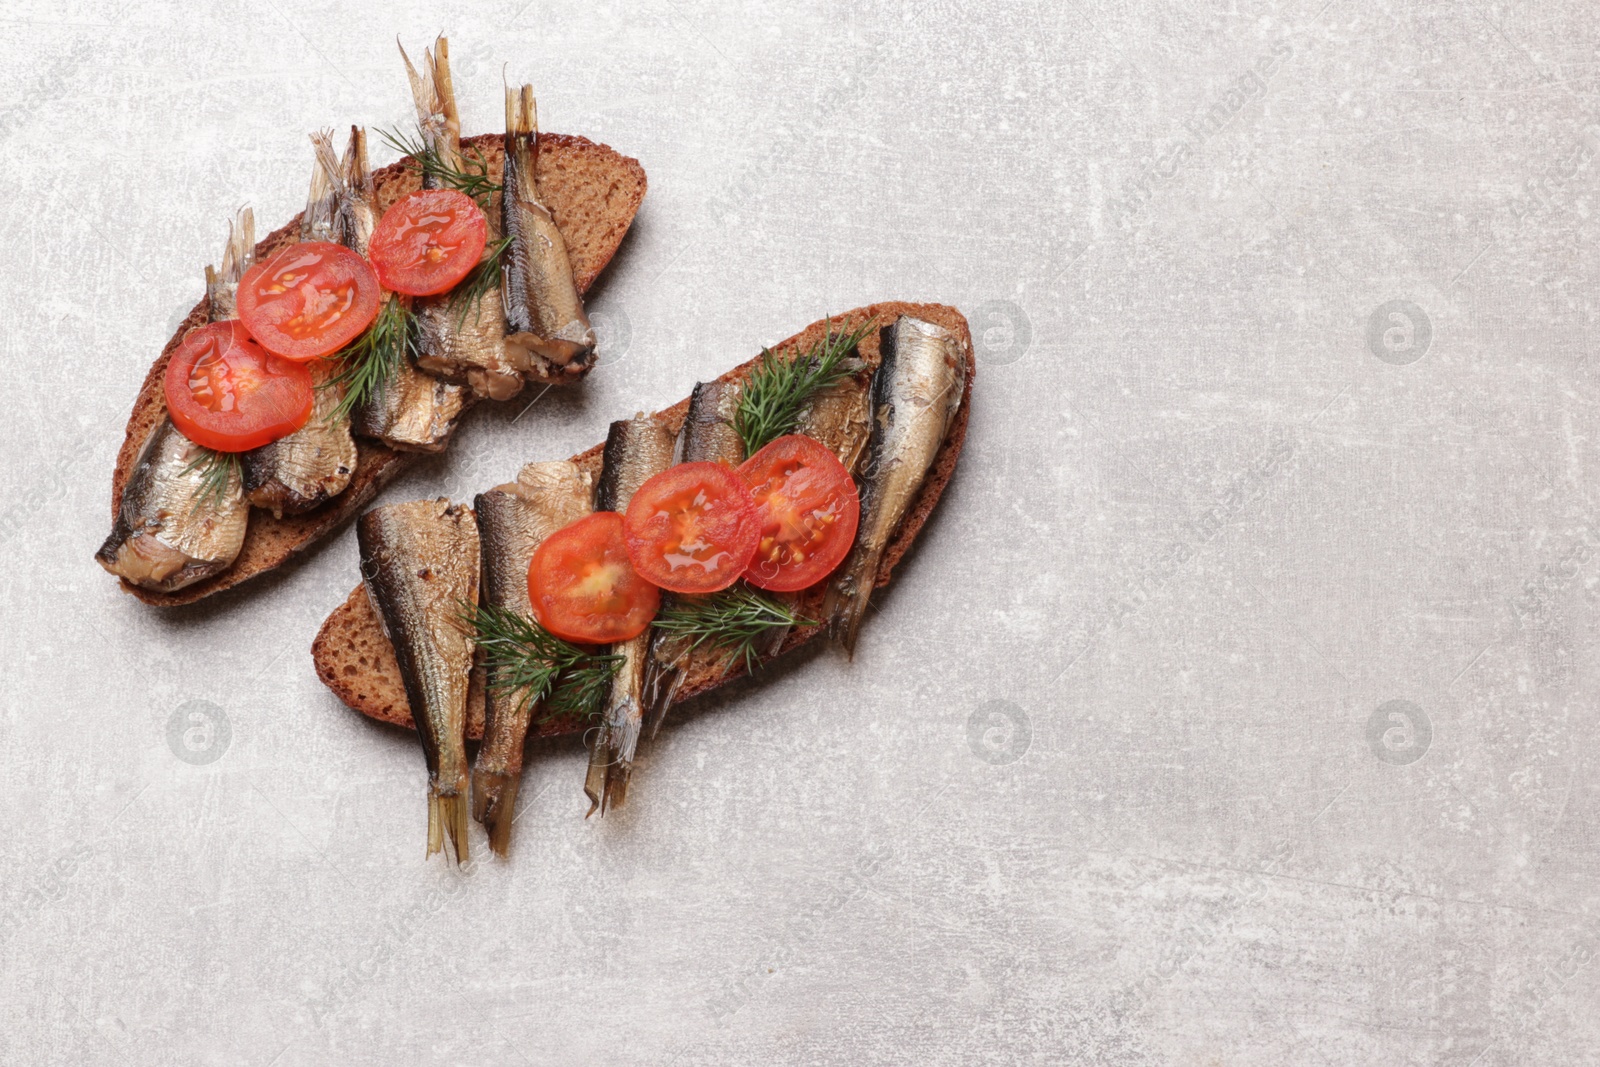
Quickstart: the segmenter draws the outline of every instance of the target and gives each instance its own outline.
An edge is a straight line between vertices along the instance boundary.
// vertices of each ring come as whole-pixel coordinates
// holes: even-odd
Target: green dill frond
[[[482,300],[489,291],[500,286],[502,273],[501,267],[504,254],[511,242],[511,237],[504,237],[488,246],[484,255],[468,275],[451,292],[450,305],[456,312],[456,325],[458,330],[464,325],[469,314],[476,316],[481,309]]]
[[[195,445],[199,453],[181,470],[181,475],[186,476],[197,471],[202,472],[200,489],[191,508],[191,513],[206,508],[218,508],[223,504],[236,481],[242,482],[242,461],[239,453],[218,451]]]
[[[660,613],[653,624],[656,630],[687,644],[684,655],[703,646],[724,653],[728,665],[742,660],[748,673],[752,673],[760,664],[760,645],[775,629],[815,624],[773,597],[740,583],[722,591],[703,597],[676,597]]]
[[[831,321],[826,325],[824,338],[792,359],[782,360],[770,350],[763,350],[759,361],[742,388],[733,427],[742,439],[747,457],[777,438],[793,431],[806,402],[817,392],[835,384],[848,375],[843,362],[875,325],[875,318],[847,333],[834,333]]]
[[[540,722],[562,717],[590,718],[598,715],[623,656],[592,653],[548,633],[535,622],[503,607],[464,604],[460,617],[463,625],[476,635],[477,647],[483,651],[491,690],[518,694],[519,709],[543,700],[545,713]]]
[[[423,178],[433,180],[437,185],[454,189],[472,197],[486,214],[490,210],[493,194],[500,191],[502,185],[491,180],[488,162],[477,148],[471,148],[462,154],[463,169],[458,169],[444,160],[440,154],[428,145],[420,130],[414,135],[395,130],[379,129],[379,137],[392,149],[409,158],[408,163],[417,168]]]
[[[330,418],[335,421],[346,419],[370,397],[380,392],[395,377],[406,358],[415,356],[417,343],[414,316],[404,301],[397,297],[384,300],[371,326],[357,339],[330,358],[342,362],[342,369],[324,381],[318,388],[343,388],[344,395]]]

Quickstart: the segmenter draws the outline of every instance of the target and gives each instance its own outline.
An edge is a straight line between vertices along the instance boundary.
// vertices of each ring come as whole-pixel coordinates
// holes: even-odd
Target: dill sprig
[[[843,362],[876,323],[874,318],[848,333],[835,333],[830,320],[827,324],[824,338],[792,359],[783,360],[770,350],[763,349],[760,359],[741,390],[733,426],[743,441],[747,457],[779,437],[794,430],[806,401],[815,393],[839,382],[849,373]]]
[[[469,313],[476,316],[481,309],[482,300],[492,288],[497,288],[501,283],[501,261],[512,240],[509,236],[491,243],[479,262],[451,293],[450,301],[457,314],[456,326],[459,330],[465,323]]]
[[[239,453],[218,451],[196,445],[197,455],[181,470],[181,475],[186,476],[197,471],[201,472],[200,490],[191,507],[191,513],[206,508],[219,508],[225,501],[236,479],[242,481],[242,461]]]
[[[775,629],[814,624],[779,600],[740,583],[722,591],[702,597],[674,597],[656,618],[653,625],[660,632],[688,643],[681,654],[686,655],[703,646],[725,654],[727,666],[742,660],[748,673],[753,673],[760,663],[760,645]]]
[[[539,721],[571,716],[590,718],[598,715],[623,656],[589,652],[550,634],[535,622],[503,607],[464,604],[460,619],[476,636],[477,646],[484,652],[491,690],[518,693],[519,710],[543,699],[545,714]]]
[[[502,190],[502,185],[491,180],[488,162],[475,146],[462,154],[463,166],[467,169],[459,169],[444,160],[441,154],[430,146],[419,130],[414,136],[397,130],[380,130],[379,136],[390,148],[410,158],[409,163],[417,168],[424,179],[431,178],[439,185],[455,189],[473,198],[485,213],[489,212],[493,194]]]
[[[343,387],[344,395],[330,418],[335,421],[345,419],[371,396],[381,391],[396,375],[405,359],[416,354],[416,333],[413,313],[399,297],[384,300],[371,326],[361,336],[330,358],[344,363],[342,369],[322,383],[319,388]]]

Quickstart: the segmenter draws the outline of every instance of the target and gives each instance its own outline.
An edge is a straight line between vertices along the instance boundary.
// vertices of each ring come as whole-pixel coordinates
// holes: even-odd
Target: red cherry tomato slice
[[[451,189],[424,189],[403,196],[386,211],[373,233],[368,250],[380,282],[388,289],[410,295],[428,295],[446,292],[459,283],[481,259],[487,242],[487,219],[471,197]]]
[[[534,553],[528,571],[529,598],[536,619],[545,630],[566,640],[589,644],[619,643],[637,636],[651,624],[659,605],[659,590],[634,572],[624,545],[622,516],[615,512],[597,512],[573,522],[545,539]]]
[[[290,434],[305,424],[313,408],[313,379],[307,366],[271,355],[250,339],[237,320],[210,323],[191,330],[182,340],[168,363],[164,382],[167,405],[174,426],[195,444],[221,452],[244,452]]]
[[[377,279],[368,263],[353,250],[331,242],[303,242],[288,246],[244,274],[236,296],[239,319],[262,348],[285,359],[305,361],[336,352],[362,334],[378,311],[380,293]]]
[[[749,489],[757,510],[760,529],[757,551],[744,577],[750,584],[773,591],[797,591],[821,581],[838,566],[852,547],[859,523],[860,505],[856,484],[834,454],[812,437],[796,434],[776,439],[745,461],[738,470]]]
[[[732,467],[714,461],[679,464],[648,479],[632,495],[625,519],[625,535],[629,557],[636,571],[652,584],[676,592],[695,594],[714,592],[730,585],[745,571],[757,547],[758,526],[747,488]]]

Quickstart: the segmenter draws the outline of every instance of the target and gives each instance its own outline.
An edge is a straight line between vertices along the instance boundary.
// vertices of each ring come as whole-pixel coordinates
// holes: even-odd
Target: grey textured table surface
[[[1271,4],[844,3],[786,10],[688,0],[622,4],[333,5],[12,4],[0,19],[0,134],[11,178],[0,212],[5,367],[3,648],[0,1061],[9,1064],[955,1063],[1560,1065],[1595,1062],[1599,935],[1599,574],[1593,338],[1600,91],[1593,12],[1578,4]],[[470,493],[599,439],[607,420],[662,403],[825,313],[891,297],[952,302],[972,318],[981,360],[966,458],[919,549],[869,622],[854,664],[828,653],[684,712],[649,750],[626,810],[586,822],[577,748],[532,762],[510,862],[424,863],[424,770],[415,740],[346,711],[312,676],[309,640],[357,576],[349,530],[294,568],[195,610],[163,614],[122,595],[89,558],[106,531],[108,480],[133,391],[200,284],[238,204],[275,227],[304,200],[312,128],[405,123],[410,108],[393,38],[420,47],[449,30],[467,130],[499,129],[501,73],[537,84],[545,128],[590,135],[642,160],[651,192],[595,302],[606,362],[581,391],[470,419],[455,448],[388,490],[386,500]]]

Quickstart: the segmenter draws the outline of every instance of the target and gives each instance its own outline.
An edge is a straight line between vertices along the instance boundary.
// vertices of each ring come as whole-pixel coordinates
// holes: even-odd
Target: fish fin
[[[515,774],[474,769],[472,776],[472,800],[473,816],[488,832],[491,851],[503,857],[508,854],[509,841],[521,776]]]
[[[442,850],[445,833],[449,836],[456,863],[464,863],[468,858],[469,848],[467,828],[468,810],[467,798],[459,793],[446,795],[438,792],[437,787],[430,785],[429,804],[428,857]]]

